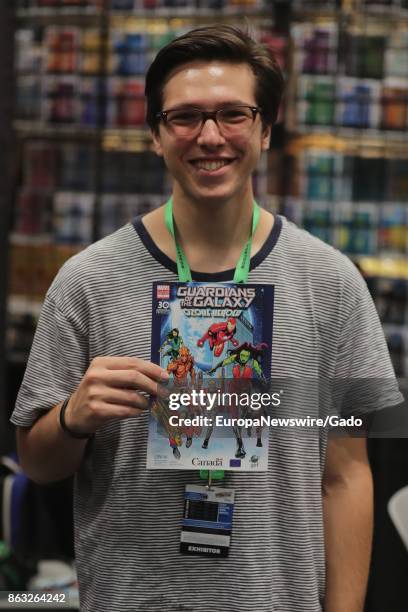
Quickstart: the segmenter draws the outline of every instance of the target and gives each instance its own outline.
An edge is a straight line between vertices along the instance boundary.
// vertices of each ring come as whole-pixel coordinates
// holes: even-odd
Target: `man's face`
[[[251,176],[259,160],[261,152],[269,147],[270,128],[263,129],[259,113],[248,130],[233,136],[225,136],[212,118],[207,120],[200,131],[192,137],[178,137],[161,121],[158,134],[153,135],[156,152],[163,157],[175,183],[173,191],[193,200],[207,202],[224,202],[234,198],[252,197],[252,189]],[[209,112],[234,104],[257,106],[255,98],[255,77],[249,65],[215,61],[209,62],[195,61],[177,68],[164,86],[162,111],[192,106]]]

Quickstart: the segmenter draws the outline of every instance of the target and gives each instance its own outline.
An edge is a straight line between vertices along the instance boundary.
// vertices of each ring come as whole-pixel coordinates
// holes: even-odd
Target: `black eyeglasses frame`
[[[205,111],[198,108],[193,107],[182,109],[184,108],[178,108],[165,110],[158,112],[155,116],[158,121],[162,120],[167,126],[167,116],[170,112],[180,110],[191,110],[196,111],[201,113],[201,123],[200,130],[203,126],[208,119],[212,119],[218,126],[217,114],[221,111],[230,109],[241,108],[245,108],[250,109],[253,115],[253,122],[255,121],[257,114],[262,114],[262,108],[257,106],[245,105],[244,104],[238,105],[239,104],[222,107],[214,111]]]

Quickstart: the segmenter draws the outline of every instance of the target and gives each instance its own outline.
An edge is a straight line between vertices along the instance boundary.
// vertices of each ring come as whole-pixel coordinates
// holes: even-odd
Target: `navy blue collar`
[[[177,273],[177,267],[176,262],[171,259],[162,251],[158,247],[151,237],[142,221],[143,216],[137,216],[132,222],[134,228],[144,245],[156,261],[172,272]],[[251,259],[250,266],[250,270],[252,270],[262,263],[262,262],[273,249],[279,237],[282,226],[282,218],[278,215],[274,215],[274,225],[267,239],[261,248]],[[234,274],[234,268],[220,272],[214,273],[205,273],[192,271],[193,280],[201,282],[213,282],[232,281]]]

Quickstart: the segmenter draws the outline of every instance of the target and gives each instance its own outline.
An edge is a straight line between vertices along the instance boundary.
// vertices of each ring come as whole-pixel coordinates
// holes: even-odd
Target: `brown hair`
[[[147,103],[146,121],[153,131],[157,131],[158,125],[157,114],[162,110],[162,101],[163,89],[172,71],[177,67],[195,60],[205,60],[210,61],[217,60],[234,63],[245,63],[250,66],[256,78],[256,87],[255,96],[257,104],[262,108],[262,119],[264,124],[272,125],[276,120],[284,86],[284,79],[280,68],[271,50],[263,44],[257,42],[246,33],[238,28],[226,25],[216,25],[193,29],[177,38],[168,44],[159,51],[149,68],[146,75],[145,92]]]

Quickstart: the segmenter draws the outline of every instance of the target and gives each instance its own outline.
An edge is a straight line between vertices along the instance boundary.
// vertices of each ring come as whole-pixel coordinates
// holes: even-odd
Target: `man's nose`
[[[204,122],[197,140],[198,144],[206,146],[219,146],[225,143],[225,139],[222,134],[218,125],[214,119],[207,118]]]

